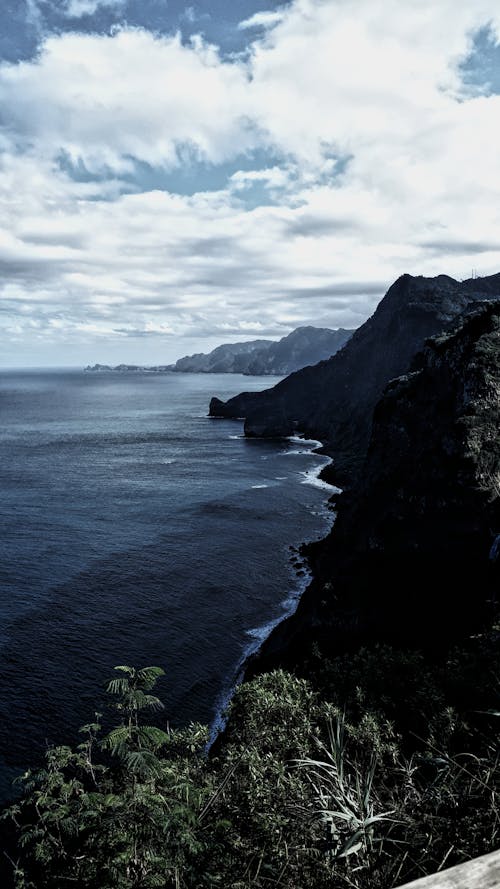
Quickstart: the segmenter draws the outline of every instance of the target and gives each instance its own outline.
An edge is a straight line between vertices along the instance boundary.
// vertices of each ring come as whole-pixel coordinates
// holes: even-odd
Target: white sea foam
[[[303,438],[299,435],[289,435],[287,441],[290,441],[294,444],[300,444],[309,445],[309,452],[315,451],[321,447],[321,442],[314,438]]]
[[[286,440],[293,444],[299,444],[304,447],[297,449],[290,449],[288,448],[279,453],[283,455],[305,455],[318,456],[315,452],[323,445],[320,441],[312,439],[308,439],[298,436],[289,436]]]
[[[317,488],[325,490],[332,494],[341,492],[341,489],[336,486],[329,483],[319,477],[322,470],[329,463],[326,463],[322,466],[301,472],[303,479],[302,484],[306,484],[311,485]]]
[[[161,462],[166,465],[170,465],[176,462],[177,461],[173,458],[165,458],[167,459],[163,459]]]
[[[220,732],[224,729],[226,721],[226,711],[236,689],[243,679],[248,660],[258,652],[267,638],[280,623],[293,615],[297,608],[300,598],[312,579],[312,574],[307,565],[303,564],[304,575],[298,579],[298,584],[281,604],[281,613],[272,620],[260,626],[248,629],[245,634],[249,639],[249,643],[246,647],[238,664],[233,679],[222,692],[216,704],[215,716],[211,726],[208,748],[210,747]],[[287,440],[291,443],[302,445],[300,449],[287,449],[279,453],[285,455],[309,455],[321,460],[321,464],[309,470],[301,472],[303,479],[302,483],[311,485],[331,494],[341,492],[339,488],[326,482],[319,478],[322,469],[332,461],[325,455],[316,454],[317,449],[322,446],[320,441],[306,439],[296,436],[292,436]],[[325,513],[332,519],[334,515],[327,509],[325,504]],[[253,489],[269,487],[267,485],[253,485]],[[285,480],[289,477],[276,477],[276,480]]]
[[[260,626],[248,629],[245,634],[251,640],[244,650],[236,669],[232,683],[225,688],[219,697],[216,706],[214,719],[210,727],[210,737],[206,748],[209,749],[226,724],[226,714],[227,708],[237,688],[241,683],[244,677],[245,668],[249,658],[256,654],[270,634],[281,622],[289,617],[296,611],[300,598],[312,579],[312,574],[305,565],[305,575],[299,579],[299,586],[292,590],[287,598],[282,604],[282,612],[274,619]]]

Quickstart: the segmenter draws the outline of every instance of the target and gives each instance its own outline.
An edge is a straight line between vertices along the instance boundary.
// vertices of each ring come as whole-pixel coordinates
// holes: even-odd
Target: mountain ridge
[[[261,339],[238,343],[225,343],[217,347],[209,353],[198,353],[178,359],[174,364],[150,366],[123,364],[113,367],[108,365],[98,364],[84,368],[88,372],[221,373],[241,373],[247,375],[264,375],[283,376],[335,354],[348,340],[354,331],[342,328],[334,329],[305,326],[296,329],[278,341]]]

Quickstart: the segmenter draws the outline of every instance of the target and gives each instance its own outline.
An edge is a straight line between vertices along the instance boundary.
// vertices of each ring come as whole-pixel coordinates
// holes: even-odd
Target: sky
[[[298,326],[357,327],[367,319],[389,286],[401,274],[448,274],[459,279],[500,271],[500,7],[497,0],[234,0],[55,0],[0,0],[0,366],[80,366],[89,363],[167,363],[187,354],[253,338],[279,338]]]

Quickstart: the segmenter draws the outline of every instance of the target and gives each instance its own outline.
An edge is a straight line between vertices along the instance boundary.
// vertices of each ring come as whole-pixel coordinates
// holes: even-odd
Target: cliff
[[[329,359],[295,373],[272,388],[258,393],[244,393],[225,402],[213,397],[210,406],[210,415],[216,417],[245,417],[245,434],[249,436],[286,436],[298,430],[327,442],[328,452],[334,456],[337,477],[342,484],[364,456],[368,444],[374,407],[388,382],[406,371],[415,353],[421,349],[426,339],[447,329],[458,315],[477,302],[500,296],[500,275],[460,282],[443,275],[433,278],[404,275],[393,284],[371,318],[356,331],[341,351]]]
[[[311,550],[315,580],[304,596],[295,615],[276,629],[262,649],[259,668],[296,662],[307,656],[314,641],[329,652],[355,648],[374,640],[397,644],[436,647],[475,629],[490,614],[500,587],[500,301],[484,304],[462,318],[454,331],[430,340],[407,374],[389,383],[375,410],[370,446],[358,484],[341,499],[337,521],[329,537]]]

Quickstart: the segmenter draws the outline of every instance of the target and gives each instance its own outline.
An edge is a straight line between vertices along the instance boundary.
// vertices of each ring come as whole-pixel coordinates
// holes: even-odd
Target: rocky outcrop
[[[359,482],[340,502],[338,518],[330,536],[311,550],[315,580],[302,599],[296,614],[275,630],[263,648],[259,666],[296,662],[307,656],[314,641],[329,653],[379,639],[403,645],[441,646],[446,640],[477,629],[493,607],[500,588],[500,301],[481,306],[461,320],[457,330],[429,341],[407,374],[390,383],[376,408],[369,450]]]
[[[271,389],[256,393],[244,393],[224,403],[215,398],[210,405],[211,416],[246,417],[245,432],[248,436],[259,436],[266,433],[288,435],[291,429],[298,429],[311,437],[321,439],[328,443],[328,450],[334,457],[337,473],[341,483],[365,455],[370,433],[373,410],[388,381],[406,371],[415,353],[422,348],[424,341],[448,328],[459,314],[479,301],[488,300],[500,295],[500,275],[460,282],[443,275],[434,278],[414,277],[405,274],[391,287],[372,317],[355,332],[341,351],[328,360],[294,373]]]

